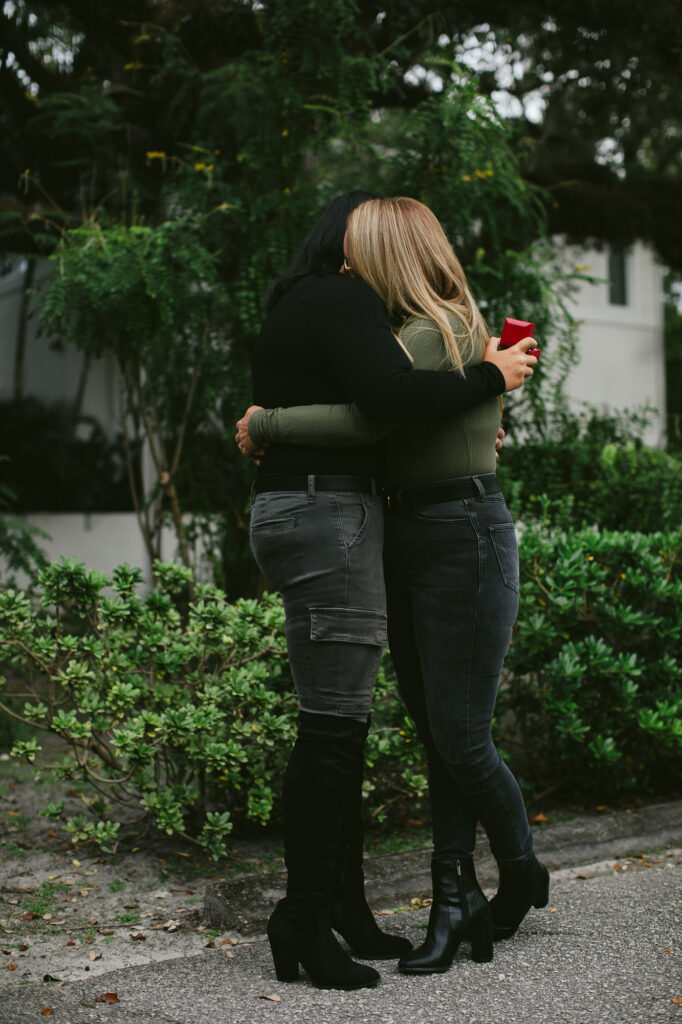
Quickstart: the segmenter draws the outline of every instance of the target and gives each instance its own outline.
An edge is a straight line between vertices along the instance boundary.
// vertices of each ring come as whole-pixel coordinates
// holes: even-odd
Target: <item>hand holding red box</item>
[[[510,347],[525,338],[534,336],[535,324],[528,322],[507,317],[504,322],[503,329],[500,338],[500,345],[505,348]],[[528,354],[533,356],[539,359],[541,348],[532,348],[528,350]]]

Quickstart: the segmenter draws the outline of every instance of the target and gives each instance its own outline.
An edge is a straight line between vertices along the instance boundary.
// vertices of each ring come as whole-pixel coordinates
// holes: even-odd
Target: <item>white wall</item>
[[[36,397],[48,402],[60,399],[73,400],[76,396],[85,355],[71,347],[55,350],[53,343],[47,336],[38,337],[37,318],[31,318],[28,323],[24,360],[23,395]],[[22,293],[26,262],[19,260],[10,274],[0,278],[0,399],[11,399],[14,383],[14,371]],[[118,430],[117,377],[113,360],[106,358],[93,363],[89,369],[82,410],[83,415],[95,417],[109,436]],[[49,271],[47,261],[41,261],[36,271],[36,282]]]
[[[660,414],[647,431],[647,444],[658,445],[664,443],[665,405],[665,372],[663,338],[663,269],[655,260],[652,251],[638,242],[626,255],[627,305],[614,305],[609,302],[608,267],[608,251],[586,251],[575,248],[568,251],[576,264],[586,268],[586,273],[603,281],[593,285],[582,282],[570,311],[582,321],[579,330],[579,363],[566,382],[566,394],[577,402],[587,402],[594,406],[633,410],[647,403]]]

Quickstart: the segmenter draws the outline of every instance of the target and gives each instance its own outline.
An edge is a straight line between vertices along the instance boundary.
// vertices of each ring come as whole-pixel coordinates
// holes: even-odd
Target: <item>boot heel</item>
[[[297,955],[291,951],[290,944],[278,937],[272,935],[268,935],[269,942],[274,964],[277,980],[284,982],[293,982],[297,980],[299,976],[299,961]]]
[[[534,908],[544,908],[549,903],[549,884],[550,880],[549,873],[546,867],[542,865],[544,876],[543,881],[536,898],[533,903]]]
[[[485,963],[493,960],[493,935],[492,918],[488,912],[470,924],[469,935],[471,946],[471,960],[477,963]]]

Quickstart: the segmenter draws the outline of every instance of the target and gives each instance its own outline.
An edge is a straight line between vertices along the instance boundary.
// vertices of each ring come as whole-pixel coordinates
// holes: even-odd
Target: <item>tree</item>
[[[157,482],[137,508],[151,544],[164,509],[170,508],[179,527],[182,511],[229,513],[219,537],[220,559],[230,565],[231,578],[220,580],[232,597],[256,585],[247,549],[244,516],[251,476],[231,444],[232,424],[249,400],[249,351],[263,316],[262,299],[269,281],[289,259],[326,200],[339,191],[359,186],[389,193],[408,192],[428,202],[448,228],[493,328],[508,314],[522,315],[556,337],[554,357],[546,347],[534,391],[526,393],[526,413],[542,431],[542,380],[555,391],[569,367],[574,331],[563,301],[563,274],[530,244],[545,236],[544,196],[520,174],[510,127],[428,31],[437,18],[413,26],[407,6],[389,5],[387,19],[399,8],[406,36],[378,52],[366,7],[341,0],[290,0],[257,4],[146,0],[137,4],[89,6],[72,0],[59,8],[59,24],[48,34],[51,5],[18,0],[9,18],[29,54],[41,53],[41,75],[28,63],[12,70],[15,83],[24,75],[29,90],[8,113],[6,191],[18,176],[20,202],[0,220],[5,246],[32,252],[55,249],[57,273],[43,299],[43,325],[91,353],[113,351],[122,370],[131,423],[144,424],[145,437],[155,439]],[[443,87],[438,91],[404,78],[418,51],[424,60],[438,58]],[[191,362],[206,328],[213,332],[218,295],[225,309],[220,341],[207,365]],[[199,389],[185,418],[194,370]],[[200,316],[190,280],[207,301]],[[169,454],[179,444],[192,459]],[[215,474],[215,452],[220,452],[222,473]],[[190,239],[198,248],[182,258]],[[163,360],[164,346],[177,355]]]

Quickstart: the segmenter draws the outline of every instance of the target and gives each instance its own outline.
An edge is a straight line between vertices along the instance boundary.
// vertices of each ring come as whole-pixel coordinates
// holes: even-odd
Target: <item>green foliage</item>
[[[679,762],[682,749],[682,535],[680,531],[647,534],[591,529],[569,532],[551,530],[538,523],[524,531],[521,546],[521,600],[518,622],[506,663],[507,681],[498,699],[498,713],[505,715],[502,742],[520,761],[525,779],[536,787],[550,786],[564,795],[667,792],[679,785]]]
[[[185,593],[189,570],[173,563],[155,564],[156,587],[143,598],[137,594],[141,571],[124,566],[115,569],[112,580],[71,560],[51,564],[40,576],[40,604],[36,607],[27,594],[12,589],[0,594],[0,651],[13,677],[22,676],[21,689],[32,694],[20,717],[25,722],[57,734],[71,751],[64,759],[46,764],[37,738],[16,742],[12,753],[61,779],[81,778],[91,783],[96,795],[88,801],[88,811],[63,823],[76,841],[93,841],[107,849],[115,847],[120,822],[115,815],[144,811],[164,833],[191,836],[217,858],[224,850],[224,839],[236,820],[268,821],[295,726],[295,710],[286,660],[281,602],[273,596],[227,604],[224,594],[211,586],[197,586],[197,599],[186,608]],[[54,804],[47,812],[61,816],[64,808]]]
[[[647,416],[625,412],[608,415],[591,409],[576,415],[561,408],[545,415],[544,433],[505,448],[498,465],[498,473],[512,513],[517,520],[540,518],[545,524],[554,523],[566,529],[593,524],[612,530],[630,530],[646,532],[675,529],[682,520],[682,466],[679,455],[644,446],[640,437]]]

